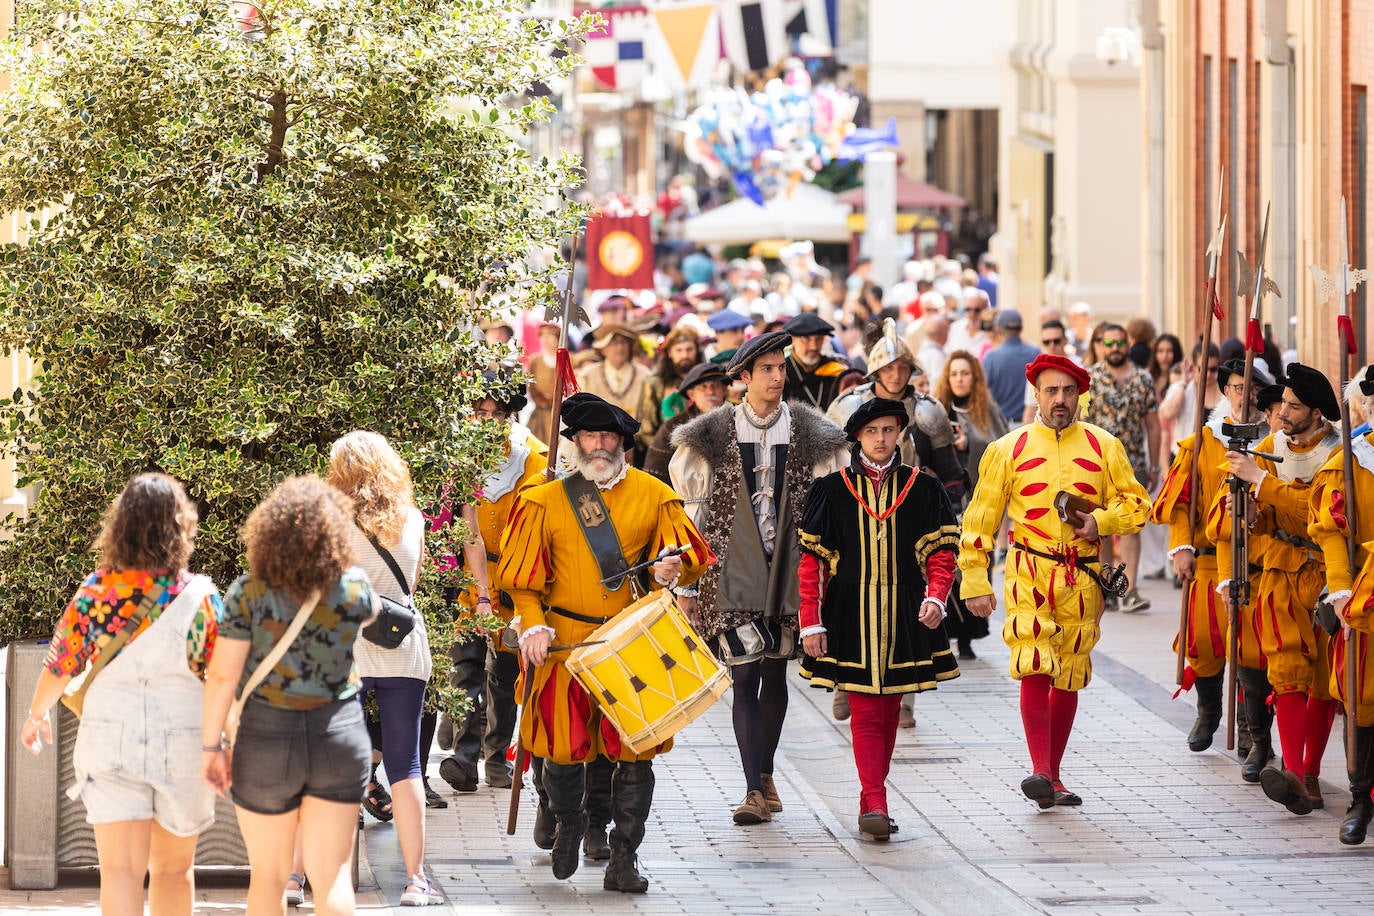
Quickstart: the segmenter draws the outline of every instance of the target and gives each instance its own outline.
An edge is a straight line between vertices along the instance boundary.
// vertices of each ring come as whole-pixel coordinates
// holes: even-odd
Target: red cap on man
[[[1040,373],[1048,369],[1053,369],[1065,372],[1077,381],[1080,391],[1087,389],[1089,384],[1089,376],[1086,370],[1070,359],[1064,356],[1041,353],[1027,366],[1025,374],[1028,381],[1034,384]]]

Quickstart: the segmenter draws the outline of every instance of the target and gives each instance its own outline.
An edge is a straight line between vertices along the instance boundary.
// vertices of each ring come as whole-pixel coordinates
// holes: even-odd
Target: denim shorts
[[[209,828],[214,820],[214,795],[202,779],[197,766],[201,736],[201,728],[168,728],[151,736],[121,723],[97,720],[93,717],[80,724],[74,757],[80,759],[85,776],[70,787],[68,797],[81,799],[87,810],[87,822],[93,825],[152,819],[174,836],[190,838]]]
[[[245,704],[233,751],[231,796],[235,804],[254,813],[273,815],[296,811],[305,795],[339,803],[360,804],[371,772],[371,745],[365,725],[362,707],[355,697],[310,710],[288,710],[251,700]]]

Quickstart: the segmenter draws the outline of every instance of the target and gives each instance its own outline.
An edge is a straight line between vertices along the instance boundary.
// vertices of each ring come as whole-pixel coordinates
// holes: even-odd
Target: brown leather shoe
[[[849,719],[851,714],[850,706],[846,692],[842,690],[835,690],[832,702],[832,716],[839,721],[844,721]]]
[[[1261,770],[1260,779],[1261,787],[1268,798],[1284,806],[1294,815],[1307,815],[1313,808],[1312,800],[1306,792],[1302,778],[1290,770],[1269,766]]]
[[[736,825],[754,825],[771,821],[772,816],[763,794],[756,790],[750,790],[741,804],[734,809],[733,820]]]
[[[771,774],[762,774],[761,779],[763,790],[763,794],[769,810],[772,813],[779,813],[784,809],[777,791],[776,785]]]
[[[915,727],[916,723],[913,709],[909,706],[905,704],[900,706],[898,725],[899,729],[910,729]]]
[[[1312,775],[1304,775],[1303,780],[1304,789],[1311,800],[1313,808],[1319,809],[1324,808],[1324,801],[1320,786],[1319,777]]]

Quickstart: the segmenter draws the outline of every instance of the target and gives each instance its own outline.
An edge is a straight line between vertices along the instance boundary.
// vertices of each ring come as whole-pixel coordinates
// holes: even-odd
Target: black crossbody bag
[[[380,608],[378,616],[361,631],[361,635],[370,642],[387,649],[396,649],[414,629],[418,612],[414,606],[411,590],[399,566],[390,552],[381,546],[375,537],[369,535],[368,540],[379,555],[386,563],[406,597],[405,604],[379,594]]]

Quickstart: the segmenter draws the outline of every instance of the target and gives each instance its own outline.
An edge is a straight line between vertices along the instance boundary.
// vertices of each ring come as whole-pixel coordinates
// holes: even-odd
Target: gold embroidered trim
[[[835,576],[840,558],[838,553],[830,550],[821,545],[819,535],[807,533],[799,529],[800,548],[816,556],[828,564],[830,574]]]
[[[938,550],[948,548],[957,552],[959,548],[959,530],[957,526],[945,525],[927,534],[917,542],[915,549],[918,562],[924,566],[930,556]]]

